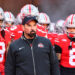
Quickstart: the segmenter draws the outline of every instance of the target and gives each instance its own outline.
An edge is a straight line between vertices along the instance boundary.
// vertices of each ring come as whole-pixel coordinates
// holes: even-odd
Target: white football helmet
[[[4,13],[5,18],[5,22],[11,23],[10,24],[15,22],[15,18],[13,14],[11,12],[7,11]]]
[[[65,21],[65,26],[67,35],[72,38],[75,38],[75,32],[69,31],[66,29],[71,28],[75,28],[75,14],[71,14],[70,17],[69,15]]]
[[[21,13],[19,13],[16,18],[19,25],[20,23],[21,25],[22,21]]]
[[[0,20],[3,20],[4,18],[4,12],[2,8],[0,6]]]
[[[23,6],[21,10],[22,16],[24,16],[25,14],[25,16],[29,15],[34,16],[38,16],[39,12],[38,8],[35,6],[31,4],[26,4],[28,5]]]
[[[55,23],[51,23],[49,28],[49,32],[53,33],[57,32],[55,30]]]
[[[64,33],[64,20],[61,19],[57,21],[56,24],[56,32],[59,33]]]
[[[40,13],[39,12],[38,23],[43,24],[50,24],[51,22],[49,16],[45,13]]]
[[[68,16],[65,22],[66,27],[75,27],[75,14],[70,14],[72,15]]]

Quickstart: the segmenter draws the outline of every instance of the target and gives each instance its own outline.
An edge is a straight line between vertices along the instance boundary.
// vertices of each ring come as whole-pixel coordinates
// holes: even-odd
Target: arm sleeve
[[[50,67],[51,75],[60,75],[59,64],[56,54],[51,44],[50,46]]]
[[[62,53],[62,51],[61,47],[55,44],[54,47],[56,53]]]
[[[5,67],[5,75],[16,75],[15,72],[16,71],[15,68],[15,56],[12,51],[14,49],[10,46],[8,51],[6,60]]]

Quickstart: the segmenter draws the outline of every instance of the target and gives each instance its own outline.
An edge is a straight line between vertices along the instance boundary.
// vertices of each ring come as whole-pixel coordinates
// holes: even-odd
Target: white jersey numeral
[[[10,30],[14,30],[18,28],[16,26],[12,26],[10,29]]]
[[[69,64],[73,66],[75,66],[75,61],[72,60],[75,60],[75,48],[71,49],[73,50],[69,50],[69,56],[70,54],[69,59]]]
[[[0,42],[0,62],[4,61],[3,60],[4,55],[5,51],[5,43],[4,42]]]

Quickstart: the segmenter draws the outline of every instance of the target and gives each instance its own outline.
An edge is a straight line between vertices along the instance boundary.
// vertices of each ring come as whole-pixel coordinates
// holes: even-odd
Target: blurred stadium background
[[[0,6],[6,11],[11,11],[15,16],[19,13],[21,8],[26,4],[33,4],[39,8],[40,12],[44,12],[48,14],[50,17],[52,22],[55,22],[60,19],[64,19],[69,15],[73,13],[75,13],[75,0],[0,0]]]

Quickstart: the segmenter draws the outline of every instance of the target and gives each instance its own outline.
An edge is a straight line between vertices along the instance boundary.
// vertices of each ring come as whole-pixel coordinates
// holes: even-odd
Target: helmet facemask
[[[73,38],[75,38],[75,27],[66,27],[66,32],[68,36],[68,37]]]
[[[75,14],[71,14],[70,17],[69,15],[65,21],[65,25],[67,36],[72,39],[75,39]]]

